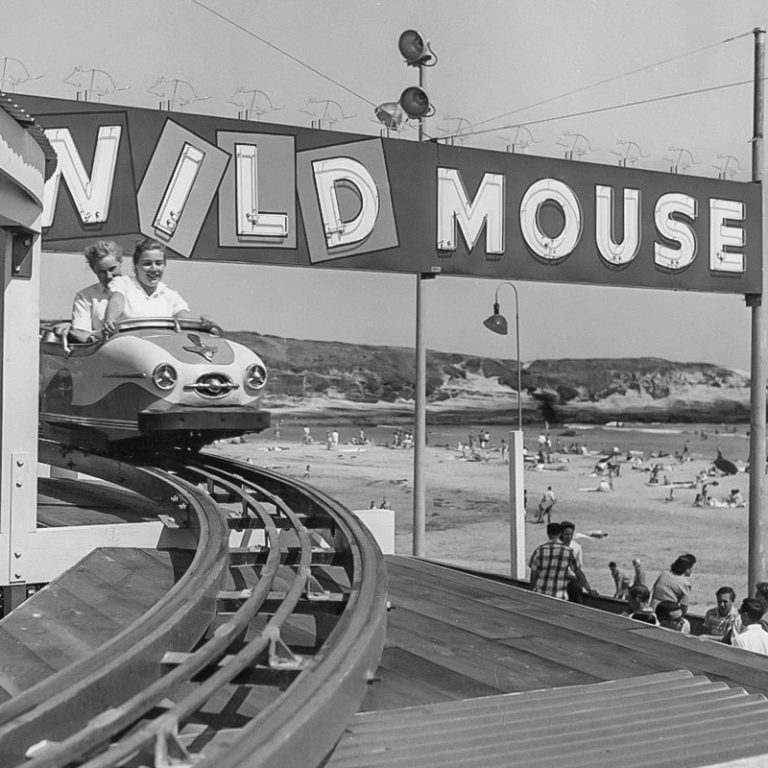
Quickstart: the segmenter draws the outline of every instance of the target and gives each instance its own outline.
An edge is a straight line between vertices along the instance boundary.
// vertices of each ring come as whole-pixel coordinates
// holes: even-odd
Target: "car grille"
[[[188,391],[192,390],[205,397],[214,398],[222,397],[240,386],[233,383],[229,377],[224,374],[218,373],[207,373],[200,376],[194,384],[187,385],[183,388]]]

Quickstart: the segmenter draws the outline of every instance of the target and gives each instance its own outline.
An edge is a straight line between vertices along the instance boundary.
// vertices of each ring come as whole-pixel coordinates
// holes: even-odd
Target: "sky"
[[[238,87],[262,91],[263,121],[308,127],[332,102],[338,130],[378,136],[373,106],[397,99],[403,89],[418,82],[418,73],[404,64],[396,46],[401,31],[415,28],[428,40],[437,60],[426,72],[425,87],[437,112],[425,122],[428,136],[459,134],[454,141],[469,147],[561,157],[575,143],[584,161],[616,165],[628,153],[632,167],[668,172],[673,163],[688,174],[749,181],[753,118],[754,28],[768,25],[766,1],[652,0],[379,0],[130,0],[3,0],[0,30],[0,64],[22,63],[33,79],[4,88],[34,95],[75,99],[75,89],[64,81],[76,66],[106,71],[118,90],[103,101],[145,108],[157,107],[157,98],[147,91],[159,77],[187,80],[202,99],[184,111],[234,117],[238,109],[227,101]],[[521,359],[654,356],[683,362],[708,362],[748,371],[750,351],[750,314],[742,297],[639,289],[519,282]],[[165,278],[199,312],[213,317],[224,327],[298,338],[414,346],[416,276],[300,268],[170,261]],[[425,343],[431,349],[506,358],[515,357],[514,336],[496,336],[484,328],[499,280],[441,276],[424,284]],[[40,314],[47,317],[68,315],[73,294],[92,279],[81,255],[43,254]],[[500,289],[501,310],[514,322],[514,303],[511,289]],[[417,131],[404,128],[399,140],[416,141]]]

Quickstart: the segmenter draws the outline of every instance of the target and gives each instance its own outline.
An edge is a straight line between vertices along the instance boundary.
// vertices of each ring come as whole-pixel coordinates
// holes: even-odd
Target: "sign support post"
[[[750,426],[748,542],[748,594],[753,595],[756,584],[766,577],[766,551],[764,518],[766,502],[766,385],[768,378],[766,374],[766,332],[768,328],[766,317],[768,296],[766,266],[766,238],[768,234],[768,198],[764,176],[764,84],[765,54],[765,28],[755,28],[754,79],[754,100],[752,152],[752,181],[761,182],[761,212],[763,225],[762,262],[762,294],[749,294],[746,298],[747,304],[751,309],[751,316]]]
[[[426,456],[426,346],[424,330],[424,280],[435,276],[428,273],[416,275],[416,317],[415,350],[416,361],[414,443],[413,527],[412,542],[412,555],[422,558],[425,554],[426,512],[426,489],[424,465]],[[418,64],[419,75],[419,87],[423,89],[425,83],[424,64]],[[418,121],[418,141],[424,141],[424,117]]]

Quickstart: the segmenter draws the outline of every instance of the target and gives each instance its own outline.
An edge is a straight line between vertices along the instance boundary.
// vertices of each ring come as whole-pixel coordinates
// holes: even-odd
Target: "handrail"
[[[324,563],[323,548],[313,549],[315,539],[324,539],[335,552],[333,562],[344,567],[350,587],[343,600],[319,609],[337,623],[327,636],[315,638],[320,650],[311,658],[301,660],[285,649],[297,663],[291,673],[297,676],[287,688],[274,690],[274,700],[236,734],[229,730],[226,749],[212,744],[195,757],[198,765],[239,766],[248,754],[247,765],[318,765],[335,744],[362,699],[383,651],[386,610],[386,591],[383,558],[370,533],[351,513],[331,498],[309,486],[251,465],[202,454],[197,457],[178,451],[157,462],[177,473],[176,484],[190,488],[181,478],[208,483],[210,490],[219,487],[241,506],[242,515],[231,520],[236,529],[239,522],[265,527],[267,550],[259,581],[232,615],[196,651],[178,658],[180,662],[139,690],[130,692],[106,711],[80,724],[56,744],[42,745],[24,768],[56,768],[86,759],[122,730],[130,734],[83,764],[89,768],[105,768],[147,746],[154,737],[161,754],[175,737],[176,729],[239,672],[252,666],[262,653],[280,642],[280,628],[304,597],[308,606],[319,597],[311,593],[313,557]],[[265,626],[217,667],[213,666],[263,603],[283,555],[295,577]],[[129,726],[169,695],[173,700],[160,716],[130,731]],[[298,564],[280,535],[281,526],[292,529],[301,546]],[[212,673],[179,700],[178,693],[193,676],[207,666]],[[267,511],[262,502],[270,502],[276,512]],[[37,733],[34,741],[50,737]],[[140,469],[128,467],[129,474]]]
[[[183,649],[192,647],[206,629],[214,612],[216,596],[228,562],[228,531],[213,501],[188,483],[147,467],[139,467],[74,451],[64,453],[41,443],[41,459],[75,468],[105,479],[120,477],[124,486],[140,491],[165,489],[166,495],[186,500],[192,523],[188,530],[197,537],[198,546],[190,567],[169,592],[142,617],[92,653],[0,705],[0,752],[6,765],[22,759],[28,747],[43,740],[57,741],[107,708],[120,705],[125,698],[144,688],[161,675],[161,661],[170,644],[181,644]]]

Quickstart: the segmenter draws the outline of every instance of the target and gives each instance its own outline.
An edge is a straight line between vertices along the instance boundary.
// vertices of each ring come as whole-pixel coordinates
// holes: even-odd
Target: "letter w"
[[[71,195],[83,225],[106,221],[108,215],[122,126],[103,126],[99,128],[91,175],[88,175],[70,132],[68,128],[48,129],[44,132],[57,154],[58,162],[57,170],[46,183],[44,191],[43,227],[50,227],[53,223],[60,182],[62,176]]]

